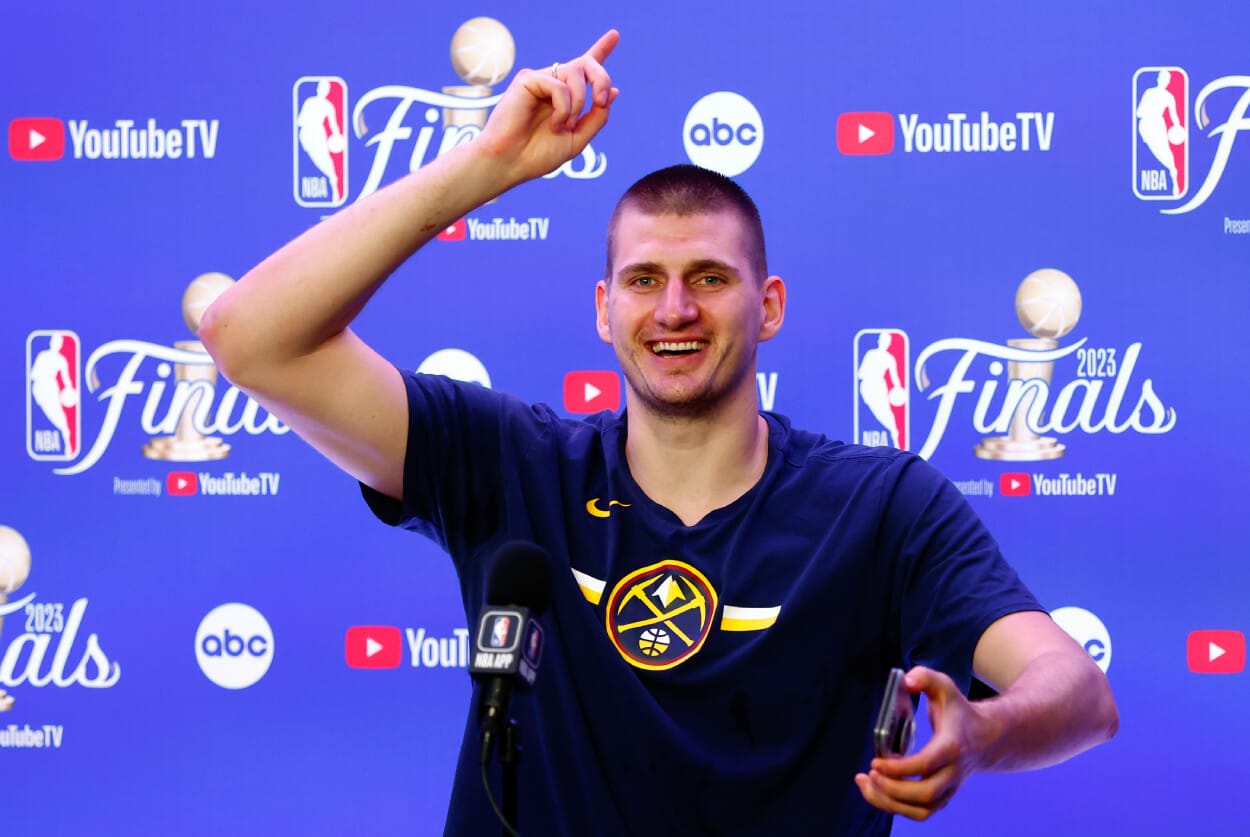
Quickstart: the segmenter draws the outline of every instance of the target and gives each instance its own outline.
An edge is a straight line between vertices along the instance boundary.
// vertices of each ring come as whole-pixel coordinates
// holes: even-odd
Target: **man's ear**
[[[596,285],[596,325],[599,336],[605,342],[612,343],[608,314],[607,298],[608,294],[607,279],[602,279]]]
[[[778,275],[769,276],[764,280],[763,293],[763,317],[761,322],[759,338],[760,342],[768,340],[775,336],[780,329],[784,320],[786,301],[786,290],[784,282]]]

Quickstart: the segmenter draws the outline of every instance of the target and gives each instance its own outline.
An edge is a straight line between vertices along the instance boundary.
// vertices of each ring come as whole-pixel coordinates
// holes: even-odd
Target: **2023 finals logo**
[[[915,407],[906,383],[908,335],[898,329],[864,329],[855,338],[854,442],[913,449],[926,460],[934,455],[953,421],[967,422],[982,438],[973,451],[978,458],[1007,462],[1049,461],[1063,456],[1073,434],[1123,433],[1166,434],[1176,426],[1177,413],[1156,391],[1153,380],[1138,371],[1145,344],[1136,341],[1124,347],[1093,345],[1087,337],[1064,345],[1059,341],[1077,325],[1083,304],[1077,283],[1060,271],[1046,267],[1027,276],[1017,289],[1015,311],[1030,336],[997,343],[974,338],[952,337],[934,341],[920,350],[914,362],[915,389],[936,404],[927,430],[910,437],[907,422],[916,423]],[[1114,475],[1034,475],[1013,471],[1008,495],[1114,493]],[[928,373],[938,370],[945,376],[935,386]]]
[[[381,186],[394,157],[406,150],[408,172],[479,136],[490,109],[502,98],[494,87],[511,72],[515,58],[515,44],[508,28],[494,18],[480,17],[468,20],[457,29],[451,38],[451,63],[462,82],[435,90],[404,85],[386,85],[365,91],[351,106],[347,81],[335,75],[303,76],[293,86],[294,197],[300,206],[334,208],[369,195]],[[501,219],[491,219],[484,227],[468,229],[470,239],[505,240],[546,237],[546,225],[532,222],[545,219]],[[588,144],[582,153],[545,176],[579,180],[599,178],[606,171],[607,158]],[[349,158],[362,151],[360,141],[374,152],[363,184],[352,198],[349,177]],[[462,240],[452,232],[446,240]]]
[[[81,596],[71,603],[40,597],[34,592],[12,601],[8,599],[28,582],[32,567],[32,550],[22,534],[12,526],[0,525],[0,716],[20,705],[38,706],[38,700],[30,690],[49,687],[66,688],[106,689],[115,686],[121,678],[121,665],[108,656],[96,632],[83,635],[87,621],[88,599]],[[64,742],[65,728],[63,724],[25,722],[21,724],[0,724],[0,749],[59,749]]]
[[[95,465],[110,445],[124,416],[137,421],[148,436],[141,453],[148,459],[172,462],[196,462],[222,459],[230,454],[228,437],[240,432],[283,434],[290,430],[234,386],[221,386],[215,365],[199,340],[175,341],[172,346],[131,339],[112,340],[90,352],[85,369],[86,393],[97,393],[105,412],[88,448],[83,430],[84,388],[81,366],[82,344],[76,333],[65,329],[31,331],[26,342],[26,373],[27,451],[32,459],[70,463],[54,470],[58,475],[80,474]],[[193,336],[197,334],[201,317],[210,303],[234,282],[222,273],[205,273],[193,279],[182,296],[182,318]],[[264,479],[229,473],[222,479],[202,473],[198,481],[225,494],[277,493],[277,474]],[[116,493],[159,493],[159,481],[149,478],[125,482]],[[132,399],[143,401],[135,417]]]

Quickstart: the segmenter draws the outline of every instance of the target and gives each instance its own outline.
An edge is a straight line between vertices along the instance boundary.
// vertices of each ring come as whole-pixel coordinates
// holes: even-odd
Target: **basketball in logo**
[[[626,574],[614,587],[605,602],[605,619],[608,635],[620,654],[631,666],[652,671],[671,669],[697,654],[709,635],[718,606],[717,593],[703,573],[681,560],[667,559]]]
[[[1075,326],[1081,315],[1082,302],[1079,288],[1068,274],[1054,268],[1043,268],[1030,273],[1019,285],[1015,300],[1016,313],[1021,323],[1028,332],[1036,337],[1054,340],[1067,334]]]
[[[640,652],[644,655],[650,657],[660,656],[667,650],[670,644],[670,636],[666,630],[655,628],[649,628],[641,633],[638,643]]]

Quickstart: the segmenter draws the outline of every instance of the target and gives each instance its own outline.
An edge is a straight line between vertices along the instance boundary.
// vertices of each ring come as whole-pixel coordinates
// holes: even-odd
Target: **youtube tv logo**
[[[436,239],[442,241],[461,241],[465,240],[467,233],[467,225],[465,219],[461,218],[446,228],[437,235]]]
[[[615,411],[620,407],[620,380],[616,372],[604,370],[585,370],[566,372],[563,389],[563,401],[566,412],[578,414],[589,414],[604,410]]]
[[[1203,674],[1236,674],[1244,671],[1246,660],[1246,646],[1244,633],[1234,630],[1196,630],[1189,633],[1187,641],[1187,657],[1188,667],[1191,672]]]
[[[11,120],[8,133],[9,153],[13,159],[23,161],[52,161],[62,159],[65,149],[65,132],[64,125],[59,119],[43,117],[24,117]]]
[[[345,640],[345,656],[348,667],[362,669],[389,669],[398,667],[401,663],[403,643],[401,631],[397,626],[354,626],[347,629]]]
[[[184,471],[168,472],[166,483],[167,494],[171,496],[192,496],[198,492],[198,478],[194,472]]]
[[[894,149],[895,137],[893,115],[885,112],[846,112],[838,117],[836,132],[837,147],[840,153],[847,155],[881,155],[889,153]]]
[[[1028,496],[1032,490],[1031,476],[1023,472],[1007,472],[1000,475],[999,487],[1001,496],[1014,497]]]

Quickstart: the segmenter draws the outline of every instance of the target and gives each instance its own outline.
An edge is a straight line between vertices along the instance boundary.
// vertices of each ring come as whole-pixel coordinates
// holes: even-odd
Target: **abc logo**
[[[1111,662],[1112,646],[1108,630],[1099,618],[1091,612],[1082,608],[1069,606],[1056,609],[1050,614],[1055,623],[1084,648],[1101,670],[1106,673]]]
[[[230,689],[242,689],[253,685],[265,675],[273,661],[274,647],[273,633],[265,617],[255,609],[242,603],[228,603],[216,607],[203,618],[197,631],[195,642],[195,651],[198,664],[207,678],[220,687]]]
[[[464,350],[455,348],[447,348],[436,351],[424,359],[416,370],[416,373],[440,375],[459,381],[478,384],[488,389],[491,388],[491,380],[488,372],[484,365],[476,356]]]
[[[749,100],[737,93],[721,91],[708,94],[695,103],[687,115],[683,130],[683,141],[687,155],[694,164],[731,177],[746,171],[758,158],[764,142],[764,128],[759,112]]]

